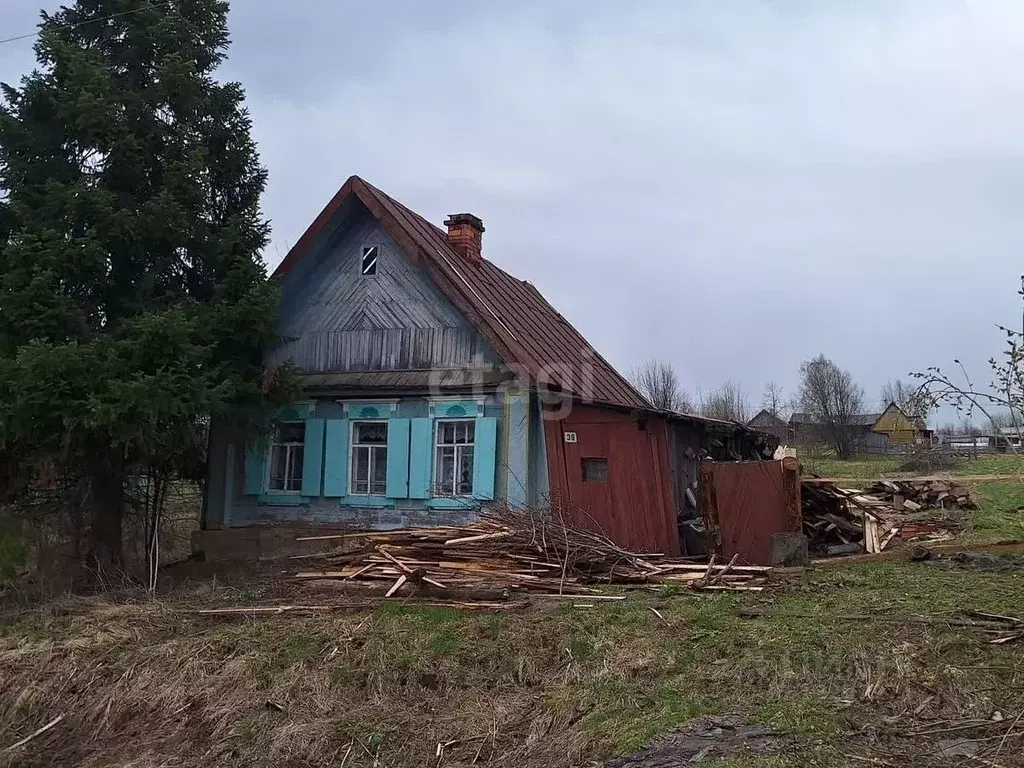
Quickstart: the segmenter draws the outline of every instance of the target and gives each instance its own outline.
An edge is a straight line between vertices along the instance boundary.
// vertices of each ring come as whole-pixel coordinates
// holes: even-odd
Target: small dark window
[[[369,247],[364,247],[362,251],[361,270],[361,274],[365,276],[372,276],[376,274],[377,270],[377,265],[379,246],[371,246]]]
[[[608,481],[608,464],[607,459],[603,458],[582,458],[583,481]]]

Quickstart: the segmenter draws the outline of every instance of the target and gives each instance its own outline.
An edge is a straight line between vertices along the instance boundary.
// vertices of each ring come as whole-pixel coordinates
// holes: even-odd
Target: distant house
[[[788,442],[789,429],[786,421],[780,418],[766,409],[763,409],[751,419],[747,422],[747,426],[753,429],[773,435],[779,439],[780,443]]]
[[[293,364],[300,375],[301,397],[277,414],[277,431],[265,442],[249,442],[242,428],[216,421],[212,426],[202,532],[193,540],[196,549],[259,534],[257,526],[312,523],[375,529],[465,524],[489,504],[559,506],[578,524],[599,529],[624,546],[651,552],[679,552],[676,515],[684,506],[702,454],[747,459],[774,450],[759,433],[732,424],[654,409],[530,283],[512,276],[482,255],[484,223],[472,214],[452,214],[441,229],[359,177],[350,177],[273,272],[281,288],[280,345],[265,352],[266,365]]]
[[[896,402],[891,402],[879,416],[871,428],[875,433],[885,434],[888,438],[889,445],[930,445],[933,432],[920,420],[912,419]]]
[[[873,427],[882,414],[876,413],[865,413],[852,416],[849,423],[853,433],[853,439],[857,449],[871,451],[884,451],[888,444],[888,435],[873,431]],[[794,412],[790,418],[789,423],[790,440],[795,443],[802,444],[825,442],[826,438],[821,421],[808,412]]]

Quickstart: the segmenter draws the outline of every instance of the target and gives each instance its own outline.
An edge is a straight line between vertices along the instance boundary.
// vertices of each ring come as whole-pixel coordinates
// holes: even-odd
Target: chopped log
[[[771,563],[773,567],[786,567],[807,566],[809,562],[808,537],[801,533],[776,533],[771,536]]]

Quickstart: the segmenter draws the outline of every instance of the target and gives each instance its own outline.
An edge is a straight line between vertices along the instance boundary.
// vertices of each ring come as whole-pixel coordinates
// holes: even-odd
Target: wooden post
[[[721,533],[718,515],[716,494],[714,484],[714,470],[715,462],[710,459],[704,459],[700,464],[699,473],[700,477],[699,498],[699,506],[705,525],[705,537],[707,550],[709,554],[721,553]]]
[[[782,460],[783,482],[782,486],[786,512],[786,532],[795,533],[802,533],[801,487],[799,473],[799,467],[796,457],[787,457]]]

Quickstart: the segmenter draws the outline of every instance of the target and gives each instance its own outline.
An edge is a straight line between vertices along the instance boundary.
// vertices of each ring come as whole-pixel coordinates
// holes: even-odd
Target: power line
[[[170,4],[171,0],[161,0],[163,1],[154,2],[131,10],[125,11],[94,19],[91,19],[73,24],[69,24],[53,27],[52,31],[74,29],[87,24],[96,23],[113,19],[133,14],[142,11],[165,7]],[[41,34],[41,29],[34,32],[15,36],[3,39],[0,39],[0,44],[3,44],[25,39],[33,38]]]

